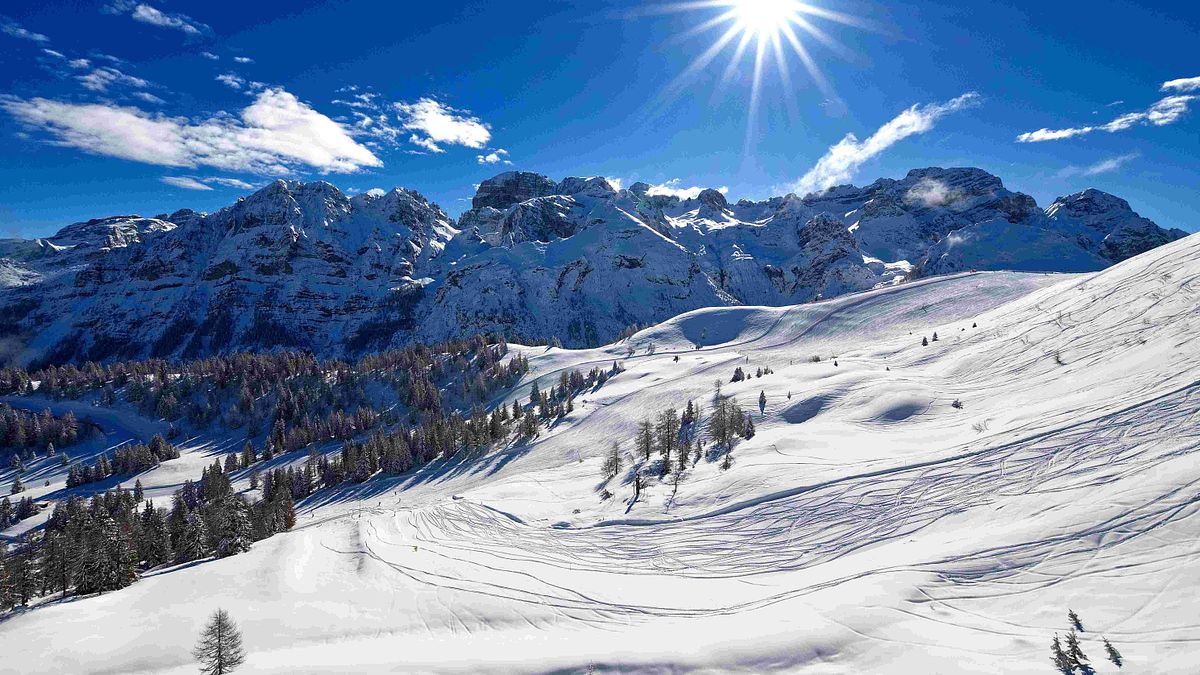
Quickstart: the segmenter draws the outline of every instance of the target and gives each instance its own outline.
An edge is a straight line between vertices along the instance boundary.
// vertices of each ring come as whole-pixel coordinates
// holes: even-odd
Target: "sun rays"
[[[708,13],[707,17],[678,36],[681,41],[690,41],[701,36],[713,36],[712,40],[664,90],[663,96],[668,99],[678,96],[695,77],[707,69],[725,52],[731,52],[719,85],[723,87],[733,81],[746,61],[750,63],[747,133],[747,146],[751,141],[761,102],[764,82],[773,68],[783,87],[784,102],[794,117],[796,84],[791,71],[791,60],[797,59],[809,78],[819,89],[825,99],[839,100],[813,54],[812,44],[816,43],[844,57],[849,52],[816,23],[823,21],[868,29],[866,22],[852,16],[796,0],[693,0],[662,5],[654,9],[655,13]]]

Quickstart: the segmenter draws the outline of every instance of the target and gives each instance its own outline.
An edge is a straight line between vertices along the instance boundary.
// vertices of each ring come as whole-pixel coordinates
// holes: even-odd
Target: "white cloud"
[[[1122,155],[1113,157],[1102,160],[1096,163],[1085,167],[1071,166],[1066,167],[1059,172],[1059,177],[1084,176],[1093,176],[1118,170],[1124,165],[1138,157],[1139,153],[1129,153]]]
[[[345,128],[281,88],[269,88],[258,93],[253,103],[235,117],[224,112],[197,120],[146,112],[140,109],[103,103],[71,103],[40,98],[24,99],[9,96],[0,98],[0,106],[25,126],[49,134],[51,143],[96,154],[163,166],[212,168],[270,175],[284,175],[301,166],[324,172],[354,172],[366,167],[382,167],[382,162],[367,148],[353,140]]]
[[[178,30],[190,36],[199,36],[211,33],[210,27],[183,14],[166,13],[150,5],[129,0],[117,0],[105,8],[108,13],[127,15],[136,21],[159,27]]]
[[[860,166],[904,138],[929,131],[940,118],[947,114],[978,105],[980,98],[978,94],[969,92],[944,103],[940,103],[912,106],[885,124],[864,141],[860,142],[854,134],[848,134],[840,141],[829,149],[807,173],[798,180],[792,188],[795,193],[803,195],[849,181]]]
[[[166,102],[163,99],[147,92],[139,91],[132,94],[133,97],[146,102],[154,104],[161,104]]]
[[[88,59],[84,58],[71,59],[73,60],[68,61],[68,65],[73,68],[78,69],[84,69],[90,67],[91,63]]]
[[[236,90],[240,90],[245,86],[246,82],[242,77],[234,73],[225,73],[220,75],[216,76],[216,80]]]
[[[193,178],[184,176],[168,176],[160,178],[161,182],[178,188],[192,190],[200,190],[204,191],[213,190],[213,188]]]
[[[252,184],[236,178],[220,177],[171,176],[170,176],[159,178],[163,183],[184,189],[197,190],[213,190],[212,185],[248,190],[257,187]]]
[[[491,133],[488,125],[467,111],[455,109],[431,98],[421,98],[414,103],[397,102],[393,107],[400,117],[399,121],[401,128],[415,133],[410,136],[411,142],[432,152],[443,152],[441,145],[458,145],[479,149],[485,148],[491,138]]]
[[[213,184],[240,189],[254,189],[258,186],[236,178],[218,177],[210,177],[202,179],[205,183]]]
[[[1171,91],[1188,92],[1200,90],[1200,77],[1193,77],[1191,78],[1183,78],[1172,80],[1165,82],[1161,85],[1160,90],[1164,92]]]
[[[216,61],[221,58],[219,56],[211,52],[203,51],[199,54],[203,57],[209,60]]]
[[[502,148],[498,148],[485,154],[477,155],[477,163],[482,164],[497,164],[501,163],[511,165],[511,161],[507,159],[508,151]]]
[[[696,198],[705,188],[695,186],[691,187],[680,187],[681,181],[679,178],[673,178],[661,184],[653,185],[646,191],[649,196],[663,195],[674,196],[684,200],[689,199]],[[723,194],[728,194],[728,187],[722,186],[715,189],[719,192]]]
[[[926,176],[916,183],[905,195],[906,201],[919,203],[927,207],[941,206],[957,200],[962,195],[943,182]]]
[[[243,64],[249,64],[255,62],[252,58],[241,56],[236,56],[232,58],[236,63]]]
[[[60,59],[66,59],[66,56],[62,53],[55,50],[49,49],[42,49],[42,52],[50,56]]]
[[[1113,133],[1126,130],[1137,125],[1165,126],[1176,122],[1188,112],[1191,102],[1198,96],[1184,95],[1175,95],[1162,98],[1144,111],[1125,113],[1102,125],[1054,129],[1044,128],[1020,134],[1017,138],[1018,142],[1026,143],[1059,140],[1088,134],[1098,131]],[[1190,80],[1173,80],[1162,85],[1162,90],[1192,91],[1188,88]],[[1191,78],[1197,82],[1197,87],[1200,88],[1200,78]]]
[[[377,188],[372,188],[365,191],[365,194],[376,198],[386,196],[386,191],[381,188],[375,187]]]
[[[16,22],[6,17],[0,17],[0,31],[12,37],[38,42],[48,42],[49,38],[45,35],[27,30]]]
[[[113,85],[126,85],[138,88],[148,87],[149,82],[141,78],[128,75],[115,68],[105,66],[96,68],[90,72],[76,77],[85,88],[92,91],[103,92]]]

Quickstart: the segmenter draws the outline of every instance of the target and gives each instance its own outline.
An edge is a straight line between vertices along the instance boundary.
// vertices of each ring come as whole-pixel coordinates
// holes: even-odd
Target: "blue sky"
[[[410,186],[457,214],[466,207],[478,181],[512,167],[554,176],[600,175],[673,187],[727,187],[730,198],[758,198],[840,182],[864,183],[922,166],[980,166],[1046,205],[1056,196],[1094,186],[1126,198],[1136,210],[1165,226],[1200,230],[1200,123],[1199,9],[1181,3],[1063,2],[995,3],[822,1],[817,7],[855,18],[850,25],[815,14],[805,15],[835,46],[798,32],[828,84],[823,91],[787,47],[791,87],[785,87],[772,58],[766,59],[757,109],[752,115],[753,48],[731,69],[736,39],[688,77],[679,76],[722,35],[727,23],[689,36],[688,30],[726,11],[716,6],[664,12],[663,3],[626,0],[400,3],[300,0],[279,11],[276,3],[8,0],[0,18],[0,236],[43,236],[75,220],[120,213],[156,214],[185,206],[211,212],[277,176],[328,180],[347,190]]]

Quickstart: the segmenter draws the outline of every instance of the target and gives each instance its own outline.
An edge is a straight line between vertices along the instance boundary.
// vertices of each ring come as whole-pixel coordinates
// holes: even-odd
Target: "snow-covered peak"
[[[509,171],[485,180],[480,184],[472,201],[472,208],[492,207],[499,209],[504,209],[528,199],[555,194],[558,184],[546,176],[531,172]]]
[[[1051,217],[1082,219],[1095,222],[1100,219],[1120,218],[1135,215],[1127,201],[1103,191],[1093,188],[1089,188],[1083,191],[1057,198],[1046,210],[1047,215]]]
[[[139,241],[148,234],[170,231],[176,227],[175,223],[157,218],[144,218],[134,215],[128,215],[94,219],[66,226],[48,240],[53,247],[60,248],[68,247],[92,251],[123,247]]]

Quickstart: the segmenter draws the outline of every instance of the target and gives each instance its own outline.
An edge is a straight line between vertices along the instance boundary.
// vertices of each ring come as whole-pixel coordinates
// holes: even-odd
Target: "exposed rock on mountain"
[[[21,346],[8,357],[18,361],[77,361],[142,356],[182,357],[249,349],[285,347],[339,355],[487,330],[525,339],[557,338],[572,347],[607,342],[628,325],[653,323],[704,305],[787,305],[903,281],[912,276],[980,269],[1092,271],[1183,236],[1136,215],[1125,201],[1092,189],[1057,200],[1043,213],[1029,196],[1007,190],[998,178],[978,169],[926,168],[862,187],[838,186],[818,194],[731,203],[717,190],[704,190],[692,199],[652,194],[644,182],[619,191],[605,178],[568,178],[560,182],[529,172],[506,172],[484,182],[457,224],[418,193],[404,189],[347,196],[328,183],[276,182],[209,216],[186,209],[154,218],[119,216],[70,225],[46,240],[0,240],[0,340]]]

